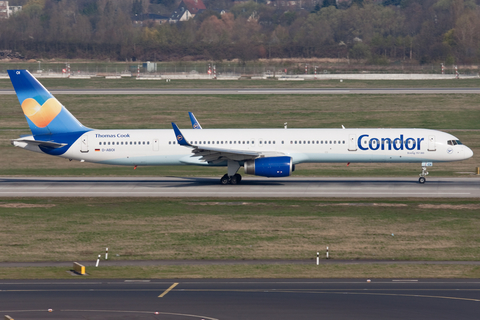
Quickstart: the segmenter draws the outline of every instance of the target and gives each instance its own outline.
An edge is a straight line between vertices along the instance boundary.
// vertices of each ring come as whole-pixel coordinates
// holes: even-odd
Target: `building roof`
[[[205,10],[206,8],[202,0],[182,0],[182,2],[180,5],[181,7],[183,3],[184,4],[187,10],[192,14],[197,14],[199,10]]]

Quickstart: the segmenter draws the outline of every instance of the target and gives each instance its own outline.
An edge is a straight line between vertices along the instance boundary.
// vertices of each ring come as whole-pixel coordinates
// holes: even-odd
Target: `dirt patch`
[[[196,202],[194,203],[190,202],[185,204],[192,205],[200,205],[204,206],[213,205],[223,205],[232,206],[247,205],[260,206],[267,205],[266,203],[262,203],[242,202]]]
[[[459,205],[441,204],[437,205],[433,204],[419,204],[418,207],[424,209],[450,209],[454,210],[467,209],[471,210],[480,209],[480,204],[467,204]]]
[[[406,207],[409,205],[405,204],[401,204],[385,203],[338,203],[334,204],[318,204],[317,206],[321,207],[326,206],[368,206],[387,207]]]
[[[50,208],[55,206],[55,204],[36,204],[18,203],[0,203],[0,207],[7,208]]]

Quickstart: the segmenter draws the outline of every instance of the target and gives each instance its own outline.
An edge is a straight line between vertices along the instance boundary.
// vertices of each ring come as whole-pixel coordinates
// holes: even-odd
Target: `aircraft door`
[[[159,151],[159,140],[158,138],[154,138],[153,141],[153,151]]]
[[[349,145],[348,150],[351,151],[357,151],[356,136],[355,134],[350,134],[349,137]]]
[[[428,151],[436,151],[436,143],[435,136],[431,135],[429,135],[428,140]]]
[[[88,143],[88,134],[84,134],[81,138],[81,150],[79,150],[83,153],[87,153],[89,152]]]

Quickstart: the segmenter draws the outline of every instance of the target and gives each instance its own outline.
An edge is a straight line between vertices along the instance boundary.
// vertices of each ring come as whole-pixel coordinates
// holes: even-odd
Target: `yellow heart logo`
[[[39,104],[36,100],[31,98],[26,98],[23,102],[21,106],[25,115],[39,128],[43,128],[49,125],[52,120],[61,112],[62,106],[55,98],[51,98],[42,105]]]

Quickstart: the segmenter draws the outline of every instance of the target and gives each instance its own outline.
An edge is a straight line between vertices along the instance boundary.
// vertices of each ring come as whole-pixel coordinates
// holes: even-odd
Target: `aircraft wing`
[[[194,157],[200,157],[200,160],[203,161],[215,164],[230,160],[237,161],[245,161],[267,156],[283,156],[283,153],[273,152],[260,152],[248,150],[232,149],[213,147],[201,145],[192,145],[186,140],[176,124],[172,122],[172,124],[178,143],[183,146],[192,148],[192,152]]]

